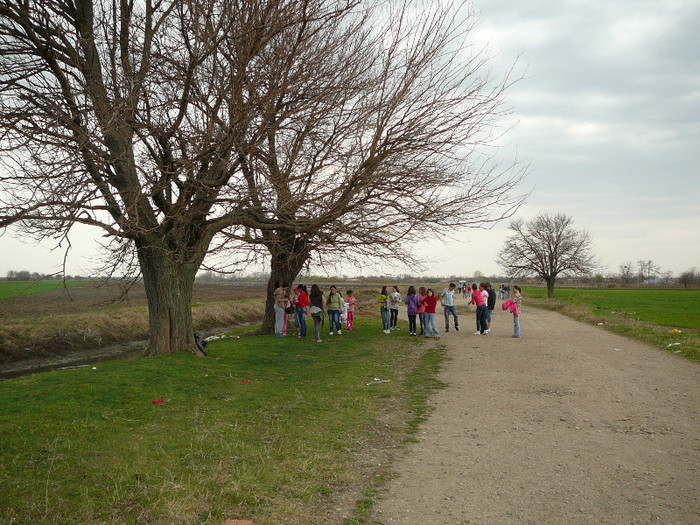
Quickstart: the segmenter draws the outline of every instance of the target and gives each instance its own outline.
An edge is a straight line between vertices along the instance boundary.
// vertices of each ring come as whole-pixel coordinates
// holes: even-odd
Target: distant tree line
[[[662,271],[659,265],[652,260],[639,260],[636,265],[630,261],[624,263],[619,266],[619,273],[609,276],[623,286],[650,286],[671,286],[680,285],[686,288],[700,286],[700,274],[695,266],[683,272],[676,278],[670,270]]]
[[[80,276],[63,275],[62,273],[48,274],[49,275],[36,272],[32,272],[25,270],[19,271],[9,270],[4,280],[9,281],[36,281],[55,280],[59,281],[64,280],[87,280],[87,278]]]

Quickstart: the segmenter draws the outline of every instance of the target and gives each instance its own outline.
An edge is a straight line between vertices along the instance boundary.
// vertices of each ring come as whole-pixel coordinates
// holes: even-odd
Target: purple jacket
[[[412,294],[406,296],[405,302],[407,306],[407,315],[417,315],[417,310],[420,304],[420,297],[416,294]]]

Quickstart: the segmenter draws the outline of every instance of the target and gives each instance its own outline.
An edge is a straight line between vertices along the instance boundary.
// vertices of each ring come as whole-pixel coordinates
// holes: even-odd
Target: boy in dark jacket
[[[488,292],[487,309],[487,328],[484,333],[490,333],[490,328],[492,313],[495,308],[497,294],[493,287],[490,283],[486,283],[486,288]]]

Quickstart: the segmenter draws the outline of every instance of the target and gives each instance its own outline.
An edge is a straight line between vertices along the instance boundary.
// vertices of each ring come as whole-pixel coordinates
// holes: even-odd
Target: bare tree
[[[674,279],[672,270],[666,270],[661,274],[661,278],[663,282],[665,285],[669,285],[673,283]]]
[[[681,273],[679,277],[679,283],[683,285],[686,288],[697,286],[700,282],[700,272],[694,267],[692,267],[687,270]]]
[[[525,171],[512,164],[501,170],[478,148],[492,142],[494,119],[503,112],[503,97],[510,80],[507,76],[492,85],[483,69],[487,56],[469,49],[474,13],[454,8],[432,8],[411,15],[405,4],[385,14],[375,12],[353,20],[340,19],[321,28],[323,40],[294,31],[284,32],[265,56],[267,79],[259,84],[266,137],[245,149],[236,186],[243,188],[249,218],[229,227],[226,239],[269,257],[271,269],[266,316],[262,331],[271,329],[274,315],[272,296],[276,283],[291,282],[311,259],[318,266],[340,260],[363,263],[381,257],[385,262],[415,264],[412,247],[415,242],[444,232],[455,233],[466,227],[478,227],[512,215],[524,198],[512,192]]]
[[[639,260],[638,262],[640,282],[644,283],[648,283],[659,274],[660,270],[660,266],[655,263],[651,260]]]
[[[592,240],[589,233],[574,228],[572,218],[563,213],[552,214],[543,213],[526,222],[522,219],[515,220],[510,223],[510,228],[515,233],[507,239],[504,247],[496,260],[508,274],[515,276],[536,275],[546,281],[549,298],[554,297],[554,288],[557,277],[568,275],[590,275],[597,266],[592,246]]]
[[[634,267],[633,262],[629,261],[619,266],[620,274],[619,274],[622,285],[625,286],[632,282],[634,278]]]
[[[511,78],[493,82],[482,72],[487,57],[481,52],[469,54],[473,12],[455,8],[415,10],[408,4],[383,4],[378,9],[393,9],[387,18],[357,1],[303,0],[204,1],[56,0],[0,0],[0,145],[4,170],[0,174],[0,228],[18,222],[28,235],[67,240],[71,226],[80,223],[101,228],[109,240],[110,264],[137,267],[143,276],[149,303],[151,354],[184,350],[197,353],[192,334],[191,299],[194,276],[207,256],[235,252],[228,264],[267,260],[271,267],[267,327],[272,313],[271,293],[275,281],[292,281],[304,264],[370,256],[410,262],[410,250],[401,246],[402,240],[484,224],[511,215],[523,200],[511,192],[525,172],[517,164],[501,169],[478,149],[492,143],[494,119],[506,111],[502,100]]]

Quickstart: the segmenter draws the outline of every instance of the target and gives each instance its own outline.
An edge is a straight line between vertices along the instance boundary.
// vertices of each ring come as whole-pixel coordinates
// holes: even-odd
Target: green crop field
[[[6,299],[14,297],[40,293],[60,289],[64,286],[63,281],[0,281],[0,299]],[[85,284],[85,281],[66,281],[65,286],[71,288]]]
[[[587,307],[595,315],[624,317],[671,328],[700,328],[700,290],[690,289],[578,289],[562,288],[555,290],[555,300],[561,302]],[[546,288],[526,288],[525,293],[531,297],[540,298],[546,298]]]
[[[523,291],[525,304],[559,311],[574,318],[600,325],[615,332],[647,342],[659,347],[668,349],[693,360],[700,361],[700,289],[587,289],[557,288],[553,299],[547,299],[547,290],[543,288],[527,287]]]

